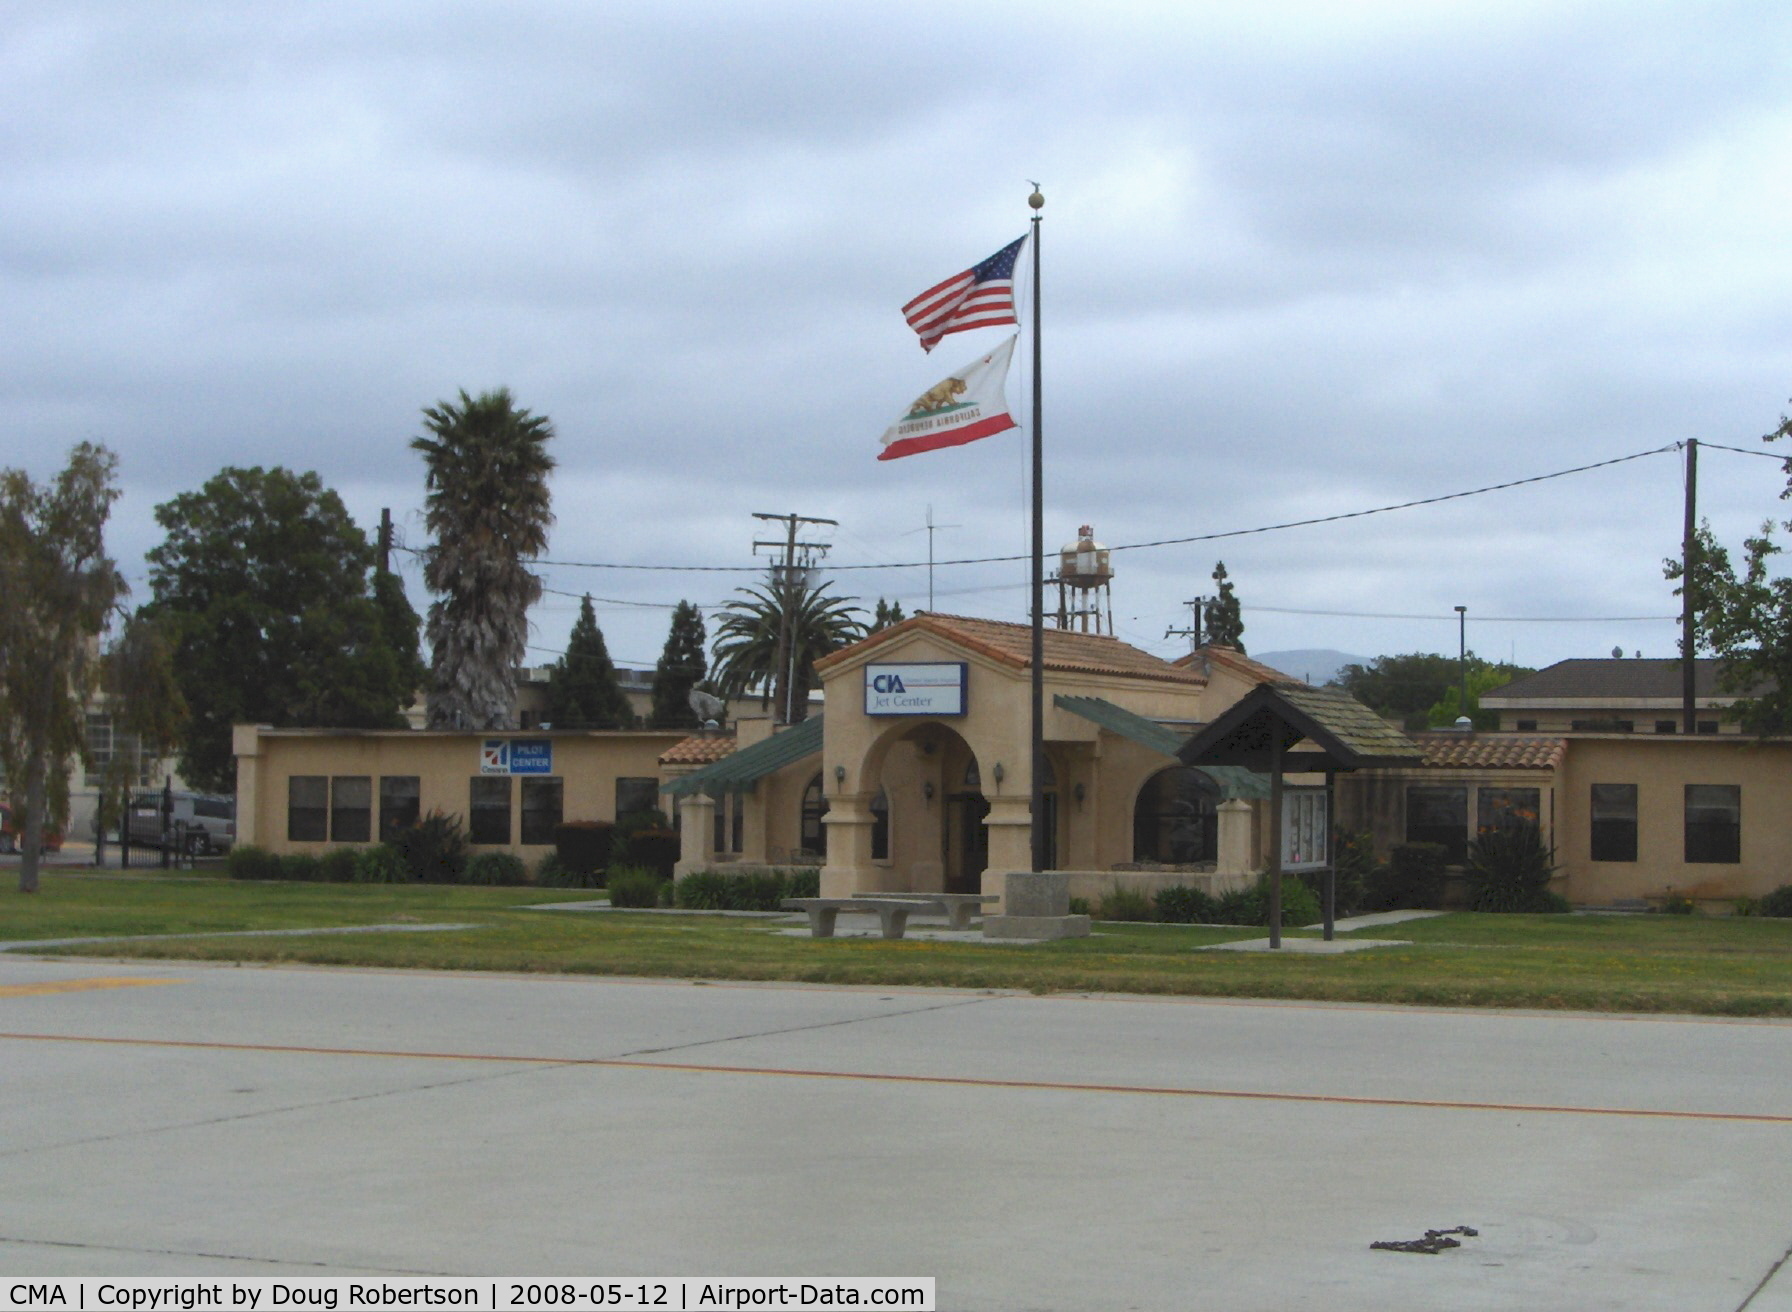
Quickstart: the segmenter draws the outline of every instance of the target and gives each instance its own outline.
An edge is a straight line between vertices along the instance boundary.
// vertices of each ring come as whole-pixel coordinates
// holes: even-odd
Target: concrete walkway
[[[982,1310],[1209,1309],[1238,1312],[1524,1309],[1528,1312],[1784,1312],[1792,1306],[1786,1178],[1792,1165],[1792,1023],[1169,999],[1050,997],[987,991],[804,987],[32,958],[0,955],[0,1269],[17,1275],[304,1274],[936,1276],[941,1308]],[[1479,1232],[1436,1257],[1371,1249],[1463,1224]]]

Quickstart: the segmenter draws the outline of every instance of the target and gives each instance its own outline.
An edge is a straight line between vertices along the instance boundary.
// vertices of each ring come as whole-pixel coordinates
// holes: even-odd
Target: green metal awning
[[[709,765],[665,784],[660,791],[678,797],[704,793],[714,796],[724,793],[744,793],[753,791],[758,780],[806,757],[822,751],[822,716],[816,715],[769,738],[739,750]]]
[[[1055,705],[1163,755],[1175,758],[1187,740],[1185,736],[1102,698],[1056,694],[1053,700]],[[1269,780],[1264,776],[1239,766],[1195,766],[1219,787],[1223,799],[1260,799],[1269,797]]]

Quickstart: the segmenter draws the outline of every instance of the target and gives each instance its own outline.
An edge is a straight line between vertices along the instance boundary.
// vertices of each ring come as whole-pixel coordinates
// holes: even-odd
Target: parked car
[[[189,855],[206,855],[233,847],[235,835],[235,800],[228,796],[177,791],[172,793],[172,812],[168,819],[168,831]],[[142,790],[132,794],[129,810],[129,834],[133,844],[160,846],[162,841],[164,792],[160,790]]]
[[[0,853],[17,854],[21,849],[24,826],[24,814],[15,812],[11,806],[0,803]],[[40,851],[51,852],[60,851],[63,845],[63,834],[52,827],[46,826],[40,844]]]

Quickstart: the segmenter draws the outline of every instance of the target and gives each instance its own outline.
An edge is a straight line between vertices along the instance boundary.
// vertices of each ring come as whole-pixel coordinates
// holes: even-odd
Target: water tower
[[[1113,634],[1110,585],[1113,575],[1108,548],[1093,539],[1091,525],[1079,527],[1077,540],[1060,548],[1056,579],[1059,593],[1057,625],[1060,629]]]

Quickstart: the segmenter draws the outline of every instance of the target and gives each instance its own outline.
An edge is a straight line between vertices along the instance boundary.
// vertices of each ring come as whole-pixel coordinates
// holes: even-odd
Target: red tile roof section
[[[1207,645],[1196,651],[1178,658],[1173,663],[1182,668],[1199,669],[1203,657],[1225,669],[1256,684],[1279,684],[1304,686],[1304,681],[1254,660],[1233,648],[1221,645]]]
[[[1561,738],[1495,733],[1463,733],[1443,731],[1411,734],[1423,749],[1423,766],[1430,767],[1497,769],[1554,769],[1562,765],[1567,741]]]
[[[711,737],[693,736],[686,738],[675,744],[658,758],[660,765],[706,765],[722,759],[734,752],[738,743],[733,736],[717,736]]]
[[[1012,668],[1030,668],[1031,626],[1026,624],[926,613],[910,618],[815,663],[820,672],[854,656],[861,656],[902,636],[918,632],[929,633]],[[1110,636],[1046,628],[1043,633],[1044,666],[1048,670],[1139,678],[1199,687],[1208,681],[1199,672],[1173,664]]]

